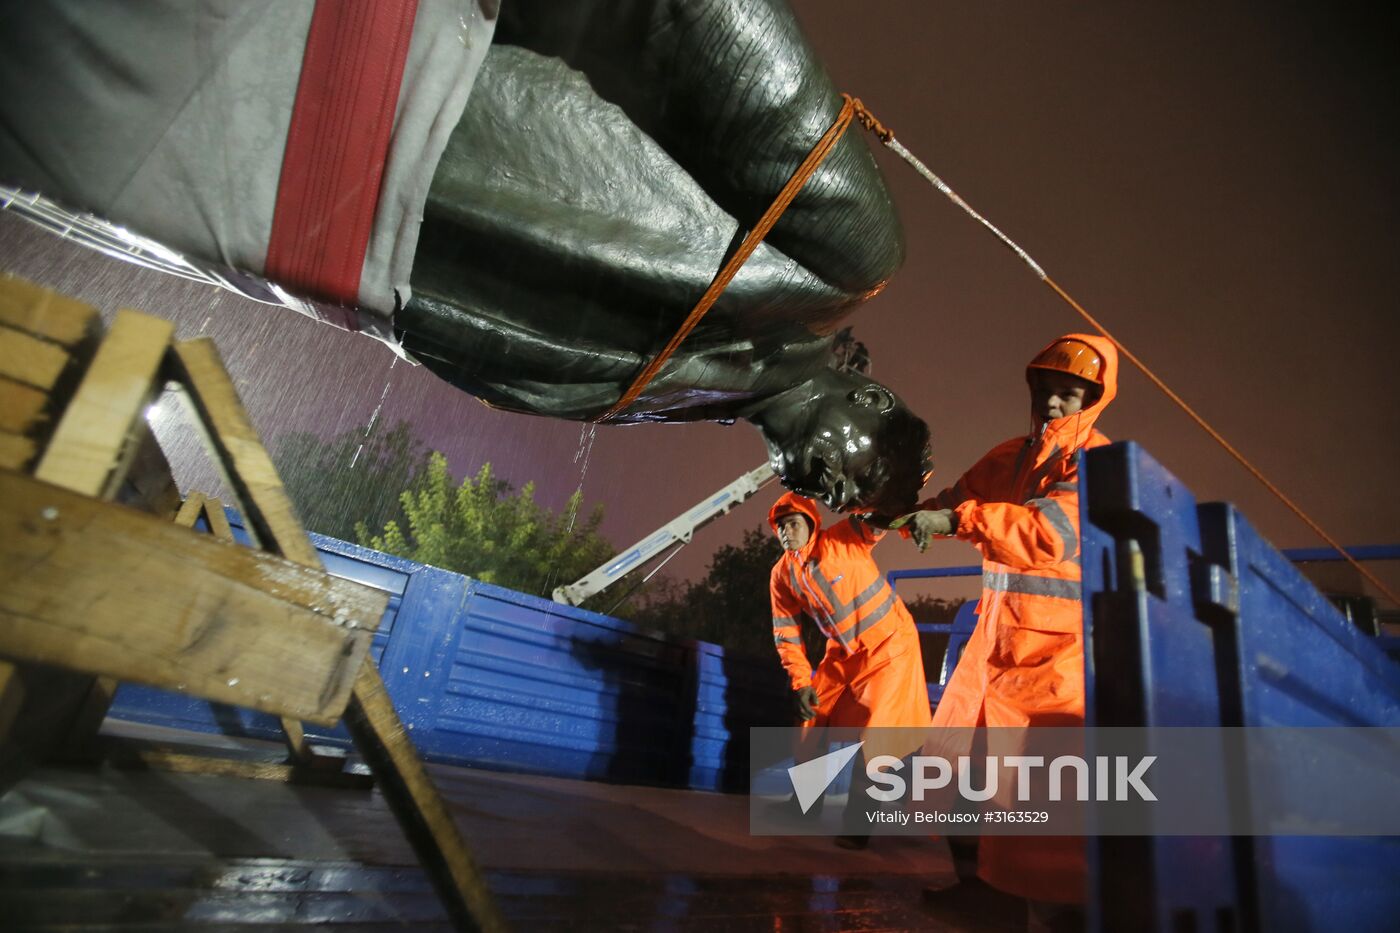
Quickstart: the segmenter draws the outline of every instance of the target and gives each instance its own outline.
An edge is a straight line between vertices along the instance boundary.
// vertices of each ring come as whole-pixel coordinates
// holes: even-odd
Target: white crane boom
[[[554,601],[577,606],[590,597],[600,592],[677,542],[689,542],[697,529],[725,514],[735,506],[746,500],[776,478],[770,466],[766,463],[740,476],[734,481],[576,582],[556,588],[553,593]]]

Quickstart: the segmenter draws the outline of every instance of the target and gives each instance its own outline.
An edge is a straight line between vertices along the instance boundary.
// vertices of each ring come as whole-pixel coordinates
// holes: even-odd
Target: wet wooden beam
[[[217,541],[133,510],[102,503],[18,474],[0,472],[0,655],[15,661],[50,664],[169,689],[325,725],[338,721],[388,599],[386,593],[265,553]]]
[[[15,470],[23,470],[37,456],[37,444],[33,439],[21,435],[4,432],[0,432],[0,468]]]
[[[8,378],[0,378],[0,431],[16,434],[29,434],[42,428],[47,422],[47,395],[40,390]]]
[[[17,667],[9,662],[0,661],[0,745],[8,735],[25,696],[25,688]]]
[[[181,504],[181,498],[171,467],[148,424],[142,421],[137,424],[136,437],[133,442],[134,454],[124,479],[116,493],[115,501],[140,509],[156,516],[168,519],[176,514]]]
[[[119,311],[60,420],[34,472],[37,478],[92,497],[108,498],[120,484],[136,448],[130,443],[138,422],[151,398],[159,389],[158,375],[175,327],[171,322],[130,311]]]
[[[70,356],[63,348],[18,330],[0,324],[0,376],[45,391],[53,388],[69,364]]]
[[[211,534],[217,539],[232,542],[236,540],[222,502],[216,498],[208,498],[205,502],[203,512]]]
[[[431,782],[389,698],[375,665],[363,664],[344,720],[361,754],[374,772],[379,787],[453,920],[461,930],[504,931],[507,927],[483,876],[443,800]]]
[[[373,775],[367,770],[343,770],[345,755],[320,755],[318,761],[336,761],[336,768],[316,767],[265,758],[239,757],[219,754],[208,749],[184,751],[159,743],[147,743],[126,739],[119,742],[109,742],[106,746],[108,760],[117,767],[132,770],[147,770],[204,775],[213,775],[347,789],[371,790],[375,783]]]
[[[69,348],[76,346],[96,336],[100,328],[100,317],[95,308],[52,291],[6,274],[0,274],[0,324],[22,331]]]
[[[361,664],[345,719],[346,726],[435,886],[451,919],[463,930],[504,931],[505,925],[490,893],[442,799],[428,777],[372,663]],[[171,357],[171,377],[184,386],[207,432],[213,451],[232,484],[250,532],[261,546],[307,567],[320,567],[320,558],[305,531],[210,339],[177,342]]]
[[[0,739],[0,794],[44,761],[50,760],[65,737],[92,684],[90,676],[53,667],[30,664],[16,664],[4,661],[0,665],[8,669],[5,702],[12,705],[10,729]],[[4,624],[0,620],[0,645],[4,644]]]
[[[184,387],[204,426],[214,455],[228,477],[250,533],[259,546],[306,566],[320,566],[319,558],[292,506],[272,461],[244,409],[212,340],[201,338],[177,343],[171,356],[172,374]]]
[[[294,761],[321,771],[334,771],[343,765],[343,758],[318,754],[306,738],[304,728],[300,722],[292,718],[282,717],[280,723],[286,748]],[[214,498],[206,498],[203,504],[202,513],[213,537],[230,542],[236,541],[221,500]]]

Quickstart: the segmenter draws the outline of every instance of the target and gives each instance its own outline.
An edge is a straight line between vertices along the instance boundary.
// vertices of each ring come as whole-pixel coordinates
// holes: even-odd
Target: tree
[[[774,653],[769,592],[771,569],[782,554],[780,543],[765,528],[748,529],[739,545],[724,545],[715,552],[704,579],[690,584],[667,579],[654,586],[647,599],[636,609],[624,614],[637,624],[680,637],[690,637],[719,644],[735,652],[766,657]],[[924,595],[905,602],[916,622],[951,622],[964,599],[945,599]],[[801,630],[807,655],[815,667],[825,652],[826,639],[811,620],[802,620]],[[924,637],[926,651],[935,650],[940,659],[948,636],[931,634]]]
[[[905,603],[916,623],[951,623],[960,608],[967,600],[961,597],[947,599],[924,594],[912,599],[905,598]]]
[[[770,572],[783,550],[773,534],[761,527],[747,530],[740,545],[722,545],[711,558],[706,577],[695,583],[664,582],[658,585],[643,605],[627,614],[634,623],[680,637],[688,637],[716,643],[738,653],[765,656],[774,653],[769,592]],[[824,643],[814,625],[804,624],[803,632],[810,657],[815,643]]]
[[[905,603],[916,623],[951,623],[966,599],[961,597],[949,599],[923,594],[912,599],[905,599]],[[931,680],[937,680],[950,639],[949,635],[941,632],[920,632],[920,639],[925,668]]]
[[[357,526],[356,538],[362,545],[519,591],[548,597],[555,586],[574,581],[611,557],[616,551],[598,532],[604,514],[600,505],[581,521],[582,493],[577,490],[559,514],[534,502],[534,483],[528,483],[515,493],[509,483],[494,476],[490,463],[485,463],[475,477],[466,477],[458,484],[449,473],[445,456],[433,451],[426,465],[399,499],[405,518],[386,522],[375,534],[364,521]]]
[[[287,492],[307,529],[343,540],[355,541],[357,522],[376,528],[405,519],[399,502],[400,496],[427,464],[428,450],[414,435],[408,421],[399,420],[390,430],[372,431],[372,424],[354,427],[325,440],[311,432],[295,432],[281,436],[273,457]]]

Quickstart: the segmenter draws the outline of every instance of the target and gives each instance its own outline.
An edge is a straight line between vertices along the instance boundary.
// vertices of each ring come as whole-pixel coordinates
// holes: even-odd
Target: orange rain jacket
[[[818,716],[805,726],[885,727],[890,726],[925,727],[932,721],[918,634],[911,616],[874,561],[870,551],[885,533],[853,518],[824,531],[813,501],[788,492],[770,510],[769,521],[776,532],[778,518],[796,510],[812,521],[812,535],[798,552],[785,551],[772,570],[770,585],[775,646],[794,690],[811,685],[818,694]],[[803,649],[799,625],[805,615],[828,637],[825,654],[814,673]]]
[[[959,480],[920,507],[927,509],[954,508],[958,519],[957,537],[972,544],[983,554],[983,581],[978,623],[934,713],[935,727],[1079,726],[1084,723],[1084,654],[1079,554],[1078,451],[1109,443],[1094,424],[1116,394],[1117,353],[1110,341],[1095,335],[1066,335],[1090,345],[1101,355],[1104,387],[1101,399],[1079,412],[1050,422],[1039,436],[1013,438],[992,449]],[[990,884],[1020,896],[1049,901],[1082,900],[1086,880],[1082,840],[1057,837],[1022,838],[984,837],[979,853],[979,875]]]

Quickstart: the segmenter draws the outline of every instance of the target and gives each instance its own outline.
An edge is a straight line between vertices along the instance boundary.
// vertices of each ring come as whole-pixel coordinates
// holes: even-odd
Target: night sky
[[[914,153],[1033,256],[1045,270],[1334,535],[1347,544],[1400,542],[1400,421],[1396,401],[1398,212],[1395,36],[1384,21],[1317,5],[1076,2],[849,2],[798,0],[796,12],[838,87],[862,98]],[[557,507],[581,484],[587,502],[606,506],[605,533],[622,548],[766,458],[758,432],[746,424],[600,427],[590,445],[585,426],[491,411],[369,340],[200,286],[131,268],[59,241],[8,215],[0,217],[2,267],[111,309],[120,304],[175,318],[182,336],[214,336],[264,437],[304,428],[328,435],[368,420],[379,405],[382,425],[407,417],[460,475],[488,460],[512,482],[537,481],[541,501]],[[949,484],[987,448],[1028,428],[1023,364],[1049,338],[1085,326],[1007,250],[886,151],[877,153],[906,226],[909,257],[886,291],[850,319],[874,358],[873,374],[901,394],[933,429],[936,473],[928,492]],[[1317,539],[1137,373],[1125,369],[1119,397],[1099,425],[1112,439],[1136,438],[1204,500],[1231,500],[1278,546],[1312,546]],[[714,548],[761,522],[778,488],[703,533],[665,569],[681,577],[701,574]],[[944,541],[923,556],[903,542],[889,542],[876,553],[885,568],[974,563],[968,546]],[[213,476],[179,454],[184,485],[210,487]]]

